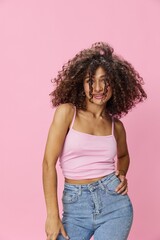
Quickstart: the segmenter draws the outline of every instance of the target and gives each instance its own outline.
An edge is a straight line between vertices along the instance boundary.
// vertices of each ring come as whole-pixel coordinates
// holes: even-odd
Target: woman
[[[127,146],[125,129],[122,123],[119,119],[128,113],[137,103],[141,102],[146,98],[146,94],[142,87],[143,82],[142,79],[130,63],[115,54],[112,47],[105,43],[100,42],[92,45],[91,48],[83,50],[65,64],[55,80],[57,86],[51,94],[53,106],[57,106],[52,123],[50,127],[43,160],[43,183],[47,212],[47,217],[45,227],[47,240],[63,239],[80,240],[88,240],[94,235],[94,240],[126,240],[132,224],[133,216],[133,208],[128,193],[127,180],[126,176],[129,166],[130,160]],[[65,180],[63,195],[62,199],[63,205],[63,217],[61,222],[59,213],[57,197],[57,179],[56,164],[59,157],[60,163]],[[117,161],[114,160],[117,155]]]

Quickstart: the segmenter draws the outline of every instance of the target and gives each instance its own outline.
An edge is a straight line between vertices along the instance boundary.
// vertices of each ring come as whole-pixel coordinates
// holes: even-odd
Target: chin
[[[92,99],[92,103],[93,103],[100,106],[105,105],[107,101],[93,100]]]

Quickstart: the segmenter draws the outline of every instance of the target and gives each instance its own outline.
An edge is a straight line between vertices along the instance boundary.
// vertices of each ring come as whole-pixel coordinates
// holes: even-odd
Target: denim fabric
[[[90,184],[82,185],[78,185],[65,183],[64,188],[62,200],[63,204],[63,216],[62,221],[65,229],[67,233],[71,240],[88,240],[94,235],[94,240],[126,240],[129,234],[133,219],[133,209],[132,204],[128,195],[124,195],[116,193],[115,189],[120,182],[119,178],[114,174],[116,173],[111,173],[105,177],[100,180]],[[58,240],[64,240],[63,236],[59,233]]]

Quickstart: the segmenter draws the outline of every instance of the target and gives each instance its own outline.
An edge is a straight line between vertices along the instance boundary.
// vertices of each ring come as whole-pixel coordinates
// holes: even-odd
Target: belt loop
[[[98,181],[100,186],[102,190],[105,190],[105,188],[102,181],[100,180]]]
[[[81,195],[82,191],[82,186],[80,185],[79,184],[78,195]]]

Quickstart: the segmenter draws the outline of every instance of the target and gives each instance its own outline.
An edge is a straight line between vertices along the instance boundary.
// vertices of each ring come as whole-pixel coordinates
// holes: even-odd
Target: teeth
[[[102,98],[104,96],[102,95],[96,95],[93,97],[98,98]]]

